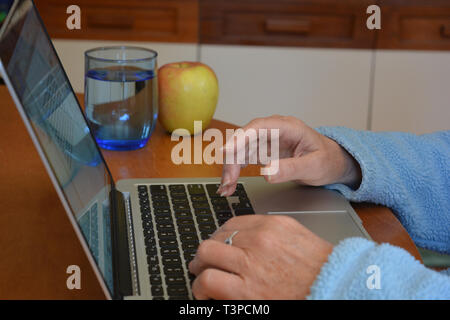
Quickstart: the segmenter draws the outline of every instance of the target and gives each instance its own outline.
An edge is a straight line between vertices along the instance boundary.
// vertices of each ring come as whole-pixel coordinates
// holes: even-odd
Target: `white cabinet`
[[[57,52],[68,75],[70,81],[76,92],[84,93],[84,52],[89,49],[104,46],[124,45],[137,46],[152,49],[158,52],[158,65],[161,66],[166,63],[180,61],[197,61],[198,51],[198,44],[166,43],[158,43],[111,41],[71,40],[53,39],[53,43]]]
[[[255,117],[261,117],[277,114],[296,116],[312,126],[329,125],[341,125],[359,129],[367,129],[371,59],[373,52],[369,50],[291,48],[242,46],[200,45],[200,60],[213,68],[218,76],[220,89],[218,105],[215,118],[242,126]]]
[[[373,102],[372,129],[378,131],[405,131],[419,134],[439,130],[450,130],[450,52],[446,51],[439,52],[433,51],[411,51],[377,50],[376,55],[376,63],[374,87]]]

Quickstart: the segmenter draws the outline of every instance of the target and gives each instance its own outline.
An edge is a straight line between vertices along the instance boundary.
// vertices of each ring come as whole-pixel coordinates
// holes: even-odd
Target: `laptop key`
[[[182,210],[190,210],[189,204],[187,202],[185,203],[181,203],[175,204],[174,202],[173,206],[173,209],[177,211]]]
[[[224,197],[220,198],[213,198],[212,197],[211,202],[214,208],[215,205],[220,205],[227,206],[228,204],[228,202],[226,198]]]
[[[155,217],[156,223],[165,224],[169,224],[173,223],[173,220],[171,216],[167,215],[168,216],[159,216]]]
[[[192,233],[196,231],[194,225],[181,225],[183,226],[179,226],[178,229],[180,233],[180,234],[185,233]]]
[[[165,293],[163,293],[163,289],[161,285],[152,285],[151,288],[151,292],[153,296],[161,296]]]
[[[152,198],[152,201],[168,201],[168,196],[165,194],[153,194],[151,198]]]
[[[171,215],[171,212],[169,208],[155,208],[154,212],[155,214],[155,216],[160,216]]]
[[[167,291],[169,296],[184,296],[188,295],[188,293],[186,285],[176,285],[175,284],[167,286]]]
[[[214,224],[214,221],[212,216],[197,216],[196,219],[197,219],[197,223],[199,224],[210,223]]]
[[[152,246],[156,246],[156,241],[154,237],[147,237],[149,238],[144,238],[145,243],[146,247]]]
[[[199,245],[199,242],[197,241],[186,241],[181,244],[182,246],[183,251],[195,250],[196,251]]]
[[[157,251],[156,246],[146,246],[146,252],[148,256],[152,256],[157,254]]]
[[[184,255],[185,259],[188,264],[195,258],[196,252],[188,251],[190,252],[185,252]]]
[[[178,247],[176,248],[161,248],[160,251],[162,256],[173,255],[179,255],[179,251]]]
[[[179,255],[174,255],[170,256],[162,256],[162,264],[165,265],[172,265],[181,266],[181,259]]]
[[[192,213],[190,211],[186,210],[176,210],[175,212],[175,216],[177,219],[182,218],[192,217]]]
[[[150,238],[154,238],[155,234],[154,233],[153,228],[148,228],[143,230],[144,235],[144,239]]]
[[[146,185],[139,185],[137,188],[139,192],[143,192],[147,193],[148,188],[147,187]]]
[[[158,230],[158,238],[161,239],[176,239],[176,234],[174,230]]]
[[[212,232],[201,232],[200,235],[202,240],[206,240],[210,238],[210,236],[214,233]]]
[[[204,202],[192,202],[192,205],[194,209],[208,208],[210,207],[208,202],[206,201],[202,201]]]
[[[173,223],[157,223],[156,226],[157,230],[160,231],[170,231],[174,230],[174,226]]]
[[[209,232],[213,233],[217,228],[216,228],[215,224],[211,223],[207,223],[203,224],[200,224],[199,227],[200,232]]]
[[[153,201],[152,203],[152,207],[156,209],[157,208],[170,208],[170,205],[168,201]]]
[[[150,276],[150,281],[151,285],[158,285],[162,284],[162,282],[161,275],[159,274],[153,274],[151,275]]]
[[[172,198],[171,200],[172,204],[187,204],[189,203],[187,198]]]
[[[178,247],[178,242],[174,239],[166,240],[168,239],[161,240],[160,238],[159,244],[161,248],[171,248]]]
[[[183,199],[187,200],[187,195],[185,191],[171,191],[170,194],[172,199]]]
[[[188,184],[187,187],[188,191],[190,195],[201,195],[205,194],[205,192],[204,188],[202,184]]]
[[[253,214],[255,213],[250,203],[251,202],[246,201],[245,202],[233,203],[232,208],[233,206],[234,211],[236,216],[243,215]]]
[[[216,183],[218,184],[206,184],[206,188],[208,193],[211,198],[218,197],[220,197],[221,196],[217,194],[217,191],[220,185],[220,184]]]
[[[201,208],[197,209],[194,209],[195,216],[196,215],[211,215],[212,213],[210,209],[208,208]]]
[[[218,205],[213,205],[213,210],[217,213],[226,212],[230,212],[231,214],[231,210],[228,204],[216,204]]]
[[[153,224],[151,220],[147,220],[143,221],[143,226],[144,230],[149,229],[153,230]]]
[[[216,214],[216,217],[219,219],[229,219],[233,217],[232,213],[230,212],[220,212]]]
[[[229,219],[222,219],[218,218],[218,223],[219,227],[225,224]]]
[[[166,275],[165,280],[167,285],[171,285],[178,284],[183,285],[181,284],[186,284],[186,280],[184,276]]]
[[[165,194],[167,193],[165,185],[150,185],[150,193],[153,194]]]
[[[169,266],[164,266],[164,268],[163,269],[165,274],[180,275],[184,275],[184,269],[180,266],[175,266],[167,265]]]
[[[180,238],[182,242],[191,241],[198,241],[198,237],[196,233],[194,232],[190,232],[192,233],[185,233],[180,235]]]
[[[152,264],[154,265],[149,265],[148,270],[149,270],[149,274],[153,275],[154,274],[160,274],[160,266],[156,264]]]
[[[207,197],[204,195],[191,195],[191,201],[195,202],[200,201],[204,202],[206,201],[207,203]]]
[[[172,191],[185,191],[185,186],[181,184],[177,184],[179,185],[169,185],[169,190]]]
[[[194,222],[192,218],[190,217],[184,218],[186,217],[182,217],[175,220],[177,221],[177,225],[179,226],[184,225],[194,225]]]
[[[148,265],[150,265],[159,264],[158,257],[157,255],[153,255],[151,256],[147,256],[147,261]]]

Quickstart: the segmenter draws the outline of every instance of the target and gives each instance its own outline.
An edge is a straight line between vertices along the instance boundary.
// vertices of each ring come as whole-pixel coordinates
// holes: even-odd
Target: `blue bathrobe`
[[[450,131],[421,135],[396,132],[387,132],[379,133],[364,131],[359,131],[341,127],[319,127],[317,131],[336,141],[352,155],[360,165],[362,172],[362,182],[358,189],[354,190],[342,184],[329,185],[325,188],[339,190],[348,200],[356,202],[370,202],[390,207],[418,247],[426,248],[443,253],[450,254]],[[334,249],[311,288],[309,299],[450,299],[450,269],[440,272],[428,269],[403,249],[387,244],[378,244],[362,238],[349,238],[339,243]]]

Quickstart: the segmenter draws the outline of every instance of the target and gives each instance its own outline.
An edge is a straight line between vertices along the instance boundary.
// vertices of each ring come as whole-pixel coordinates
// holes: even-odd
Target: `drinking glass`
[[[96,140],[100,147],[109,150],[132,150],[141,148],[145,146],[154,128],[157,119],[158,107],[157,52],[144,48],[123,46],[95,48],[85,52],[85,111],[88,122]]]

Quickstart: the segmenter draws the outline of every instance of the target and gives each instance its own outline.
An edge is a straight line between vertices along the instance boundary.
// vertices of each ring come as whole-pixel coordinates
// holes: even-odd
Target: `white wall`
[[[367,126],[371,56],[372,50],[352,50],[266,47],[209,45],[200,45],[200,60],[211,66],[218,75],[220,89],[219,102],[215,117],[219,119],[240,125],[244,125],[253,118],[267,116],[274,114],[291,115],[301,118],[312,126],[329,125],[342,125],[365,130]]]
[[[379,131],[406,131],[420,134],[437,130],[450,130],[450,52],[446,51],[439,52],[433,51],[409,51],[379,50],[376,53],[376,68],[374,86],[373,115],[372,129]]]

